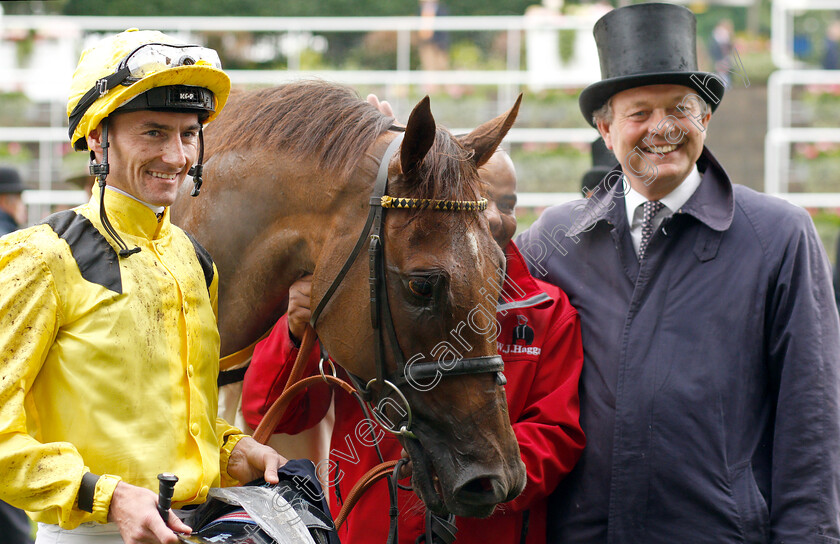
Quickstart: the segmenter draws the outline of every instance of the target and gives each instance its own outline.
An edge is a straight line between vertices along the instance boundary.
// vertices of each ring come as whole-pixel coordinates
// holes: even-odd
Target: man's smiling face
[[[157,206],[170,206],[175,200],[179,189],[198,154],[198,134],[200,126],[197,114],[143,110],[112,115],[109,119],[108,139],[110,144],[109,153],[110,172],[107,179],[108,184],[120,189],[149,204]],[[101,162],[101,128],[97,128],[89,138],[89,147],[94,150]]]
[[[657,199],[667,195],[685,179],[701,155],[711,114],[707,112],[703,115],[697,100],[682,100],[688,95],[696,94],[692,89],[678,85],[652,85],[625,90],[611,97],[613,114],[610,122],[598,121],[597,125],[608,148],[614,152],[633,188],[648,198]],[[655,180],[641,173],[647,170],[652,173],[649,164],[657,168]],[[637,148],[644,154],[644,162],[632,151]],[[701,131],[688,116],[704,127]],[[663,122],[669,115],[674,117]]]

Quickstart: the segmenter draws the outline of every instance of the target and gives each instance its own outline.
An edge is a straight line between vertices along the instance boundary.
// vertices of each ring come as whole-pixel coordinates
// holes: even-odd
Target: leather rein
[[[388,182],[388,167],[404,136],[402,127],[391,126],[391,130],[401,131],[389,144],[382,158],[372,193],[369,200],[370,208],[366,222],[356,243],[340,270],[313,311],[292,370],[282,393],[269,408],[254,433],[253,438],[262,444],[266,444],[292,399],[307,387],[323,382],[336,385],[359,400],[363,410],[367,414],[366,404],[370,404],[374,397],[374,391],[381,393],[387,388],[396,394],[405,406],[405,415],[392,427],[383,422],[374,409],[370,411],[381,427],[396,435],[417,440],[417,436],[412,431],[412,411],[407,399],[399,387],[412,381],[434,378],[440,373],[447,376],[491,372],[496,374],[497,383],[504,383],[502,358],[498,355],[463,358],[453,362],[448,361],[445,368],[436,361],[414,362],[408,365],[398,342],[388,299],[382,233],[386,208],[403,209],[419,208],[444,211],[480,211],[486,208],[487,201],[439,201],[424,199],[396,198],[385,195]],[[371,325],[378,340],[375,352],[375,377],[367,381],[347,371],[353,385],[337,377],[334,366],[330,375],[324,372],[324,362],[332,364],[322,346],[320,375],[301,378],[316,338],[315,323],[366,244],[368,248]],[[352,489],[335,520],[337,528],[341,526],[362,494],[378,479],[390,475],[389,488],[391,500],[389,542],[396,542],[397,524],[396,490],[399,471],[406,460],[388,461],[376,466],[363,476]],[[456,530],[451,521],[427,513],[427,526],[437,525],[436,535],[445,541],[452,542]],[[389,374],[386,368],[385,343],[387,337],[397,369]]]

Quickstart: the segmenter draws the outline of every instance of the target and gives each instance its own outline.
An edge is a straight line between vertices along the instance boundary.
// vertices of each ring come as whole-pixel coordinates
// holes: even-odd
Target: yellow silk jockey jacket
[[[0,498],[27,511],[34,520],[71,529],[86,521],[106,522],[111,496],[118,480],[157,491],[157,474],[170,471],[180,477],[174,492],[173,508],[205,501],[210,486],[231,485],[226,469],[230,452],[243,434],[217,417],[217,385],[220,343],[216,318],[218,278],[210,256],[182,230],[170,224],[168,208],[159,219],[148,206],[109,189],[105,195],[108,218],[130,248],[140,246],[141,252],[121,259],[99,220],[99,197],[96,193],[87,205],[51,216],[44,223],[0,238]],[[92,514],[79,508],[77,495],[86,472],[102,476],[89,491],[93,496]]]

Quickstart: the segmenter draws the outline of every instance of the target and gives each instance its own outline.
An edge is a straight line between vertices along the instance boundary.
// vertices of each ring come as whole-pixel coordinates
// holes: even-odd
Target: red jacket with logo
[[[578,314],[562,291],[531,276],[516,246],[512,243],[506,248],[507,272],[503,301],[497,309],[500,330],[496,346],[505,363],[506,394],[510,418],[527,472],[527,484],[522,494],[512,501],[499,506],[493,515],[486,519],[457,518],[457,543],[545,543],[546,498],[577,462],[586,440],[579,424],[578,382],[583,360]],[[330,461],[321,462],[321,471],[329,470],[331,503],[334,517],[355,483],[366,472],[380,462],[366,425],[358,425],[365,418],[356,401],[338,389],[335,395],[335,424],[331,438]],[[269,407],[282,391],[298,352],[289,334],[285,315],[278,322],[269,337],[257,345],[244,383],[242,408],[247,422],[255,428]],[[357,503],[338,534],[344,544],[384,543],[387,537],[389,500],[386,481],[382,480],[374,485]],[[314,425],[323,418],[329,408],[331,393],[327,386],[311,387],[288,408],[275,432],[294,434]],[[424,508],[415,494],[400,490],[398,494],[400,512],[399,543],[412,544],[424,530]],[[392,434],[377,431],[378,444],[385,460],[399,459],[402,447]],[[318,349],[313,349],[305,375],[318,374]]]

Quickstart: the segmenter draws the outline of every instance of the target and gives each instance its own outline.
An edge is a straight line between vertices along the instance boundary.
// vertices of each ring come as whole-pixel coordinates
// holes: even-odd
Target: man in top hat
[[[26,209],[22,199],[22,194],[24,186],[18,171],[12,167],[0,166],[0,236],[10,233],[20,228],[26,222]]]
[[[603,179],[589,199],[552,207],[517,241],[534,275],[562,287],[581,316],[584,363],[580,383],[581,421],[588,443],[578,464],[556,490],[549,504],[548,541],[561,543],[691,544],[840,542],[840,323],[833,302],[829,264],[808,213],[782,200],[734,184],[704,142],[710,119],[725,90],[719,79],[696,69],[695,16],[683,7],[666,4],[640,4],[614,10],[597,21],[594,31],[601,62],[602,80],[584,89],[579,100],[584,117],[596,127],[621,164]]]
[[[83,52],[71,82],[68,109],[70,139],[75,149],[89,151],[98,186],[88,204],[52,215],[42,223],[0,238],[0,498],[27,511],[38,523],[37,544],[178,544],[174,531],[191,532],[158,497],[158,474],[173,473],[179,478],[170,497],[173,508],[205,502],[211,488],[263,477],[276,484],[282,457],[217,417],[220,340],[216,320],[218,274],[210,256],[190,235],[170,223],[170,207],[191,174],[197,190],[201,182],[202,128],[221,112],[231,86],[214,50],[181,43],[160,32],[131,30],[105,38]]]

